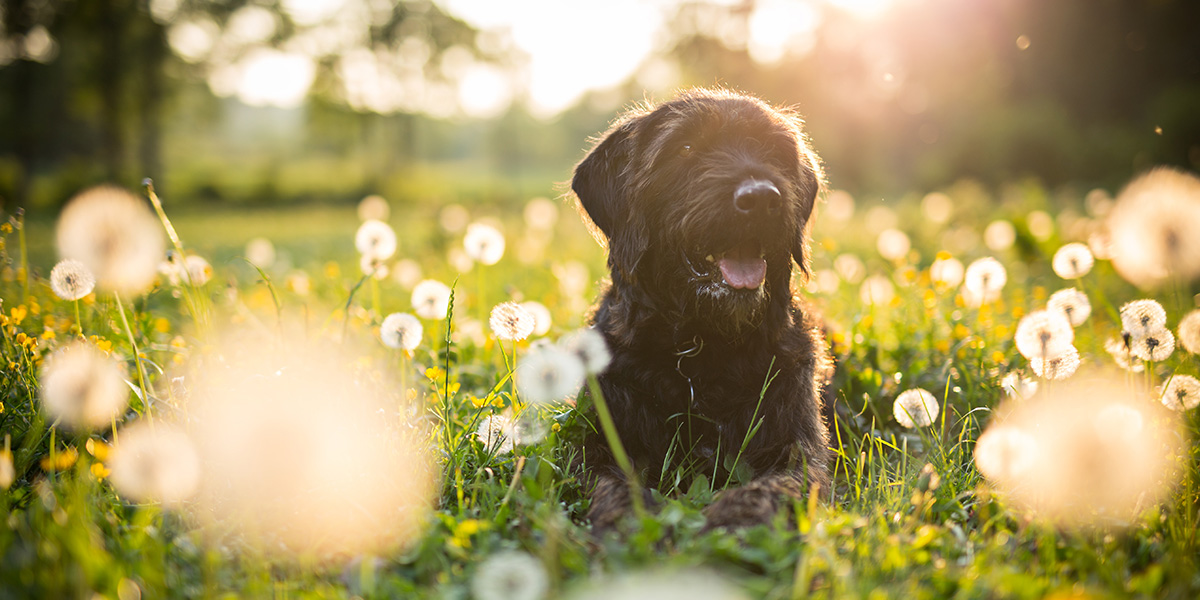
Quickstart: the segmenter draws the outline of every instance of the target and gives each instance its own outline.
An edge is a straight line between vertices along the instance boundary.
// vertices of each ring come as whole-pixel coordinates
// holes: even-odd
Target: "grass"
[[[810,294],[829,319],[838,368],[832,445],[838,460],[832,499],[797,504],[775,524],[735,534],[703,531],[702,510],[722,487],[701,477],[657,497],[660,509],[632,522],[627,536],[594,539],[582,519],[588,505],[575,464],[586,420],[568,406],[540,410],[538,417],[548,429],[544,440],[506,452],[483,446],[472,434],[479,419],[513,405],[509,342],[502,350],[481,323],[491,305],[507,299],[539,300],[554,314],[550,339],[581,326],[594,285],[579,294],[563,289],[555,275],[566,262],[579,261],[596,281],[602,274],[603,255],[566,210],[548,248],[519,260],[523,227],[514,214],[496,213],[508,230],[509,251],[499,264],[459,275],[446,258],[462,237],[438,228],[431,207],[393,215],[402,257],[417,260],[426,276],[455,284],[454,310],[446,322],[425,321],[425,339],[409,359],[379,345],[374,329],[388,312],[411,310],[408,289],[392,279],[361,286],[345,312],[348,295],[360,279],[352,240],[357,221],[351,208],[311,206],[282,210],[172,211],[184,246],[211,259],[217,277],[197,290],[208,317],[217,326],[335,340],[345,318],[348,340],[360,342],[359,371],[395,384],[404,365],[413,367],[418,418],[432,422],[441,484],[424,533],[408,547],[336,560],[279,560],[258,553],[235,531],[219,535],[160,505],[123,498],[105,475],[105,443],[114,443],[112,431],[73,435],[52,427],[38,406],[38,378],[45,357],[72,337],[76,307],[52,296],[44,278],[53,262],[51,223],[38,221],[6,236],[0,286],[3,304],[0,434],[12,453],[16,481],[0,495],[0,598],[89,597],[472,598],[472,580],[488,557],[513,549],[535,556],[546,571],[549,599],[572,595],[596,580],[630,573],[712,571],[752,598],[1194,598],[1200,595],[1197,532],[1200,446],[1188,443],[1183,484],[1124,528],[1066,530],[1038,521],[998,496],[973,466],[974,443],[1004,395],[999,380],[1010,371],[1029,371],[1011,341],[1018,317],[1042,306],[1050,291],[1071,286],[1049,271],[1050,258],[1067,234],[1033,237],[1025,223],[1029,210],[1044,209],[1045,192],[1016,195],[1000,206],[958,190],[959,221],[941,227],[921,218],[913,202],[889,207],[913,238],[913,252],[897,264],[879,258],[860,221],[818,220],[814,243],[817,270],[831,268],[836,255],[859,255],[868,272],[899,280],[894,300],[874,305],[861,302],[857,284]],[[184,294],[165,284],[126,304],[134,336],[126,336],[113,298],[103,294],[84,299],[82,329],[134,367],[132,343],[141,347],[152,396],[173,393],[172,374],[207,352],[211,340],[194,328]],[[960,230],[978,231],[997,217],[1017,223],[1017,243],[1007,250],[955,249],[964,262],[992,253],[1010,270],[1002,299],[978,309],[963,306],[953,291],[929,283],[928,266]],[[1089,369],[1112,367],[1102,342],[1120,330],[1115,306],[1139,297],[1103,260],[1081,283],[1096,309],[1075,340]],[[913,386],[929,390],[941,401],[941,414],[928,428],[903,429],[892,416],[892,399]],[[257,271],[238,259],[247,239],[270,238],[289,264]],[[1192,290],[1182,284],[1160,296],[1173,326],[1192,306]],[[1181,351],[1157,367],[1157,384],[1171,373],[1198,374],[1198,359]],[[147,405],[135,394],[125,422],[145,417]],[[313,289],[303,296],[287,278],[305,273]],[[1192,441],[1200,430],[1195,410],[1185,418]],[[21,253],[18,234],[26,233],[30,258]],[[517,358],[530,350],[527,341],[516,344]]]

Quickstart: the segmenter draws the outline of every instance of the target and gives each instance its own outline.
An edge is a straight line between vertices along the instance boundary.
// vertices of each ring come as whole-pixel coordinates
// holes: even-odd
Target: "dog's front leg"
[[[598,475],[590,498],[591,500],[587,516],[592,525],[593,531],[600,533],[616,529],[617,525],[625,516],[633,513],[633,506],[630,485],[619,472],[605,472]],[[653,501],[649,490],[642,489],[643,499],[643,504],[648,507]]]
[[[709,530],[721,528],[735,530],[771,522],[780,509],[790,505],[790,501],[802,499],[806,490],[803,489],[803,474],[789,470],[773,471],[740,487],[728,489],[720,493],[715,502],[704,510],[707,521],[704,530]]]

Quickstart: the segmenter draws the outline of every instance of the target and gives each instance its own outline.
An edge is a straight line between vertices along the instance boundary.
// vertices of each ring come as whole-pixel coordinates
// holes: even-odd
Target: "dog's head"
[[[633,111],[618,120],[576,168],[571,186],[584,210],[607,245],[614,287],[633,286],[667,309],[708,321],[731,334],[758,322],[771,301],[790,303],[792,262],[808,273],[807,227],[822,180],[819,161],[805,141],[799,117],[789,111],[776,109],[754,98],[722,90],[692,90],[656,107]]]

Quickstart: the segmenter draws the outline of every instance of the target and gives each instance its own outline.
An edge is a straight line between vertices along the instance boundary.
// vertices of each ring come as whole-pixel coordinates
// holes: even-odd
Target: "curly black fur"
[[[792,282],[793,262],[808,274],[808,224],[822,180],[819,162],[803,135],[799,117],[754,98],[723,90],[697,89],[655,107],[633,110],[618,120],[575,169],[572,188],[598,236],[608,247],[611,279],[592,321],[608,342],[614,360],[599,380],[623,443],[647,485],[658,486],[660,474],[682,470],[726,481],[733,456],[755,471],[754,481],[725,491],[707,511],[710,527],[740,527],[769,521],[788,498],[802,498],[812,487],[829,490],[829,438],[821,416],[821,387],[831,368],[819,321],[796,295]],[[586,463],[594,483],[589,517],[597,528],[610,528],[630,508],[629,490],[601,433],[593,432],[585,443]],[[729,285],[714,259],[740,248],[756,248],[767,263],[765,279],[754,289]],[[776,203],[748,212],[734,205],[737,188],[750,180],[770,183],[779,191]],[[758,426],[743,452],[742,441]]]

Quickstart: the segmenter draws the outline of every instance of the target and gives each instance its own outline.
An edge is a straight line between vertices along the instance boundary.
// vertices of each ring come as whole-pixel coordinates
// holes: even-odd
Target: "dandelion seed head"
[[[202,286],[208,283],[212,279],[213,273],[213,269],[207,260],[200,256],[196,255],[188,255],[183,262],[186,269],[192,285],[197,286]]]
[[[1142,335],[1133,337],[1131,343],[1132,354],[1139,359],[1154,362],[1161,362],[1173,354],[1175,347],[1175,339],[1170,330],[1164,327],[1160,327],[1146,332]]]
[[[1057,275],[1064,279],[1078,279],[1090,272],[1094,264],[1094,257],[1091,251],[1086,245],[1079,243],[1069,243],[1059,248],[1052,260],[1052,268]]]
[[[938,416],[940,408],[938,400],[932,393],[920,388],[914,388],[902,392],[895,400],[893,406],[893,414],[896,420],[903,426],[907,428],[925,427],[931,425]]]
[[[1016,330],[1015,341],[1018,351],[1028,359],[1039,358],[1052,358],[1067,352],[1074,340],[1074,332],[1066,315],[1057,311],[1039,310],[1030,313],[1020,320]]]
[[[414,286],[411,299],[415,314],[423,319],[436,320],[444,320],[448,314],[451,289],[440,281],[432,280],[424,280]]]
[[[535,301],[526,301],[519,304],[533,316],[535,321],[535,326],[531,335],[542,336],[549,332],[552,325],[552,316],[548,308],[539,302]]]
[[[1132,347],[1126,344],[1123,339],[1114,337],[1106,340],[1104,347],[1113,359],[1117,366],[1127,371],[1135,373],[1139,373],[1144,370],[1144,366],[1142,362],[1133,360],[1135,357],[1132,352]]]
[[[1017,400],[1029,399],[1037,392],[1038,384],[1036,380],[1024,377],[1016,372],[1009,372],[1001,381],[1001,385],[1004,390],[1007,397]]]
[[[88,342],[76,341],[58,349],[46,360],[41,377],[41,397],[44,410],[51,420],[59,420],[64,427],[74,431],[84,431],[104,428],[121,415],[127,405],[130,390],[125,381],[125,371],[122,364]]]
[[[1034,467],[1038,454],[1037,442],[1033,436],[1015,427],[996,425],[988,428],[977,440],[974,453],[975,464],[980,473],[990,480],[1005,483],[1016,481],[1025,473]]]
[[[112,186],[99,186],[84,191],[70,200],[59,218],[57,226],[57,243],[60,256],[65,259],[79,260],[94,275],[98,286],[103,289],[130,296],[140,294],[152,285],[165,252],[165,244],[162,226],[143,201],[124,189]]]
[[[938,224],[944,224],[948,222],[953,215],[954,203],[952,199],[945,194],[938,192],[934,192],[926,195],[921,202],[921,209],[924,216],[929,220]]]
[[[453,234],[463,231],[467,226],[470,221],[470,212],[464,206],[457,204],[451,204],[442,208],[439,214],[439,223],[445,232]]]
[[[192,497],[199,483],[201,466],[193,442],[184,431],[168,423],[158,422],[151,425],[148,421],[140,420],[121,429],[108,462],[111,471],[110,481],[120,494],[136,501],[160,502],[169,506],[178,505]]]
[[[628,574],[606,581],[595,581],[580,593],[570,598],[574,600],[746,600],[750,597],[735,585],[716,574],[705,571],[683,571],[674,573],[668,572],[656,573],[652,572]]]
[[[1091,313],[1091,306],[1086,294],[1075,288],[1067,288],[1056,292],[1049,297],[1047,304],[1047,310],[1065,316],[1073,327],[1077,327],[1087,320]]]
[[[514,302],[504,302],[495,306],[490,313],[489,325],[495,337],[502,340],[520,341],[528,337],[534,330],[536,326],[536,318],[522,306]]]
[[[899,261],[904,259],[911,248],[911,242],[908,235],[898,229],[890,228],[881,232],[877,239],[877,248],[882,257],[891,261]]]
[[[965,272],[965,268],[961,261],[955,258],[952,257],[948,258],[940,258],[934,261],[930,268],[930,277],[932,281],[946,288],[953,288],[958,286],[963,280]]]
[[[61,299],[70,301],[79,300],[92,292],[95,286],[95,278],[83,263],[77,260],[65,259],[56,264],[50,275],[50,283],[52,291]]]
[[[586,374],[583,364],[576,355],[564,351],[554,346],[529,351],[519,362],[515,373],[517,389],[523,399],[531,403],[540,404],[552,403],[575,395],[583,384]]]
[[[1038,210],[1029,213],[1026,218],[1026,225],[1032,237],[1039,241],[1047,241],[1054,232],[1054,222],[1053,217],[1044,211]]]
[[[861,282],[865,276],[866,272],[866,268],[861,259],[852,254],[846,253],[837,256],[834,260],[834,270],[841,276],[844,281],[853,285]]]
[[[1068,378],[1074,375],[1081,363],[1080,355],[1076,347],[1072,346],[1063,352],[1054,356],[1030,358],[1030,366],[1036,374],[1046,380],[1060,380]]]
[[[809,289],[812,293],[835,294],[840,287],[841,279],[836,272],[830,269],[820,269],[814,273],[813,278],[808,282]]]
[[[1174,375],[1163,388],[1160,397],[1162,403],[1170,409],[1180,412],[1193,409],[1200,404],[1200,380],[1190,375]]]
[[[422,270],[420,265],[415,261],[407,258],[399,260],[393,264],[391,271],[393,280],[403,288],[410,290],[419,282],[422,280]]]
[[[397,249],[397,237],[391,226],[379,220],[367,220],[361,224],[355,235],[355,245],[360,254],[380,259],[387,259],[393,256]]]
[[[843,190],[833,190],[826,195],[823,214],[829,216],[833,221],[844,222],[852,218],[855,212],[855,201],[852,195]]]
[[[1151,299],[1142,299],[1129,302],[1123,305],[1120,310],[1123,330],[1135,337],[1139,337],[1153,330],[1164,328],[1166,324],[1166,313],[1161,304]]]
[[[514,422],[510,417],[504,414],[492,414],[481,419],[474,433],[475,437],[487,451],[500,455],[511,453],[517,444],[518,436]]]
[[[383,344],[389,348],[406,350],[411,352],[421,343],[423,335],[423,326],[417,317],[407,313],[393,313],[384,318],[380,328],[380,334]]]
[[[386,222],[390,215],[390,206],[386,199],[378,195],[373,194],[365,197],[360,201],[357,207],[357,215],[362,222],[373,220]]]
[[[879,275],[875,275],[864,280],[860,290],[860,298],[865,304],[885,305],[895,297],[895,289],[893,283],[886,277]]]
[[[495,265],[502,257],[505,250],[505,239],[503,235],[497,228],[485,223],[477,222],[468,226],[463,242],[463,247],[467,255],[473,260],[485,265]]]
[[[537,197],[530,200],[526,205],[523,212],[524,222],[529,229],[536,231],[552,231],[559,221],[559,209],[558,204],[544,197]]]
[[[985,229],[984,234],[984,241],[988,248],[997,252],[1003,251],[1008,249],[1014,244],[1016,237],[1016,232],[1014,227],[1011,222],[1004,220],[992,221]]]
[[[481,564],[471,582],[472,596],[477,600],[543,600],[549,589],[549,577],[541,561],[525,552],[507,551],[492,555]]]
[[[368,276],[376,280],[385,280],[388,276],[390,271],[386,259],[369,254],[362,254],[360,257],[360,269],[364,276]]]
[[[1178,327],[1178,340],[1181,346],[1188,352],[1192,354],[1200,354],[1200,310],[1193,310],[1182,318]]]
[[[245,256],[247,260],[256,266],[264,270],[274,265],[277,257],[276,250],[273,244],[269,239],[259,237],[250,240],[247,244],[245,250]]]
[[[986,301],[1000,292],[1007,282],[1007,271],[999,261],[991,257],[985,257],[972,262],[967,268],[964,275],[963,286],[975,295],[983,297]]]
[[[307,296],[311,291],[311,280],[305,271],[293,271],[286,276],[285,283],[288,288],[300,296]]]
[[[1188,281],[1200,275],[1200,179],[1188,173],[1161,166],[1133,180],[1120,194],[1107,220],[1113,248],[1112,257],[1113,266],[1124,279],[1144,289],[1158,287],[1174,275]]]
[[[612,357],[604,336],[594,328],[583,328],[564,336],[558,343],[561,350],[577,357],[585,369],[586,373],[598,375],[604,371],[611,361]]]

